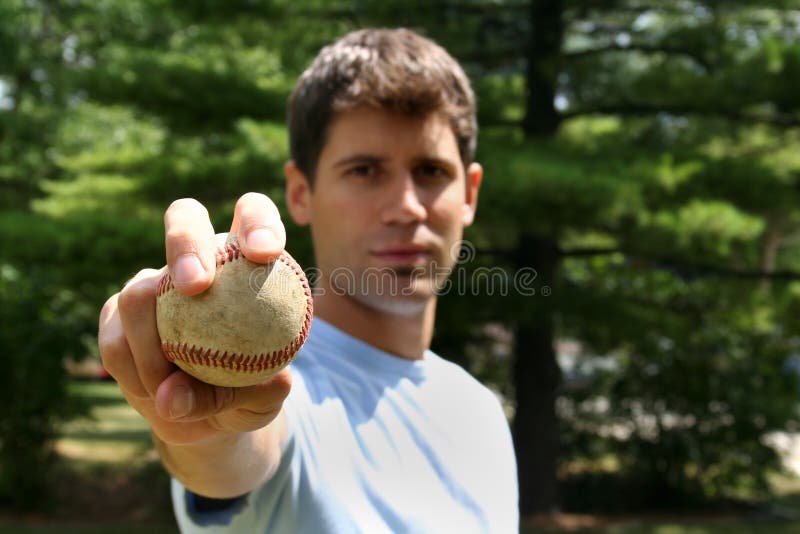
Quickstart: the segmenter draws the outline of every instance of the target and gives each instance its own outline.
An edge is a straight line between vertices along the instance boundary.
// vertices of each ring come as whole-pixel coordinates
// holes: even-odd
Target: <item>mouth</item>
[[[421,245],[413,244],[395,244],[370,251],[370,255],[375,258],[381,263],[389,265],[420,265],[428,263],[432,256],[430,248]]]

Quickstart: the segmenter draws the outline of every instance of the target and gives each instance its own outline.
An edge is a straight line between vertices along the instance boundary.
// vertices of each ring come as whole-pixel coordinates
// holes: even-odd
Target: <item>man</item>
[[[234,389],[206,385],[178,370],[162,357],[155,321],[155,292],[162,270],[143,270],[105,304],[100,319],[99,343],[104,362],[130,404],[149,421],[163,463],[173,477],[173,502],[183,531],[280,532],[516,532],[518,528],[516,470],[509,429],[497,398],[460,368],[429,351],[437,297],[452,266],[464,227],[472,224],[482,177],[481,166],[472,161],[477,131],[474,96],[462,69],[442,48],[410,30],[355,31],[323,50],[300,78],[290,100],[289,119],[291,159],[285,166],[287,207],[294,221],[311,229],[319,277],[315,289],[315,316],[308,339],[292,366],[260,386]],[[165,213],[165,256],[177,290],[189,295],[203,292],[213,282],[215,237],[206,210],[194,200],[175,201]],[[262,194],[248,193],[238,200],[231,227],[248,259],[269,262],[285,247],[285,232],[274,204]]]

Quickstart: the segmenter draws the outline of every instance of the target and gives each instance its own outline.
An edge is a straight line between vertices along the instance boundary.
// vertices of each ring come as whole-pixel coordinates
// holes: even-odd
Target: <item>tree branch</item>
[[[736,122],[760,122],[783,128],[792,128],[800,126],[800,120],[796,116],[789,114],[774,114],[761,116],[732,109],[707,109],[690,106],[670,105],[656,105],[625,103],[600,105],[595,107],[563,112],[564,120],[581,116],[603,114],[608,115],[647,116],[662,113],[674,115],[688,115],[705,116],[722,118]]]
[[[800,280],[800,272],[785,270],[772,271],[758,270],[741,270],[704,264],[680,262],[669,259],[656,259],[659,268],[667,268],[676,271],[685,276],[734,278],[748,280],[755,280],[762,281],[766,280],[795,281]]]
[[[737,110],[719,109],[707,109],[677,105],[655,105],[622,103],[600,105],[590,108],[566,111],[561,113],[562,119],[567,120],[583,116],[600,115],[617,115],[631,117],[647,117],[662,114],[666,114],[678,116],[692,116],[725,119],[733,122],[766,124],[783,129],[787,129],[800,127],[800,117],[785,113],[766,115],[758,115]],[[492,118],[483,120],[482,125],[486,127],[507,127],[518,128],[522,127],[522,121]]]
[[[513,250],[499,249],[491,248],[493,249],[483,248],[475,249],[475,254],[481,256],[489,256],[500,257],[508,260],[512,260],[515,256],[515,252]]]
[[[574,11],[576,15],[587,18],[593,15],[592,11],[613,11],[623,13],[630,13],[634,14],[657,10],[674,14],[680,14],[685,13],[679,7],[668,4],[655,8],[651,5],[631,5],[620,2],[617,0],[567,0],[565,7],[565,11]]]
[[[621,248],[585,248],[583,249],[563,249],[559,251],[561,257],[586,257],[624,253],[631,260],[643,260],[652,264],[654,268],[672,270],[686,276],[707,277],[711,276],[752,280],[776,280],[791,281],[800,280],[800,272],[785,270],[767,270],[763,269],[751,270],[743,270],[707,264],[689,262],[662,257],[656,257],[631,251],[626,251]]]
[[[605,46],[572,51],[562,53],[560,57],[567,61],[579,60],[596,55],[613,52],[623,52],[634,51],[652,54],[662,53],[675,56],[684,56],[690,59],[710,72],[713,68],[709,62],[695,51],[688,48],[660,46],[641,44],[633,44],[624,46],[616,44],[611,44]],[[461,61],[480,63],[485,66],[497,63],[506,64],[522,59],[524,49],[522,45],[492,49],[484,49],[472,50],[463,54],[456,54]]]
[[[712,67],[705,58],[701,57],[697,52],[689,48],[669,46],[661,46],[642,44],[633,44],[627,45],[612,44],[601,47],[566,52],[562,54],[562,58],[568,60],[578,60],[595,55],[611,52],[630,51],[637,51],[652,54],[663,53],[669,55],[679,55],[688,57],[700,65],[708,71],[712,71]]]
[[[588,247],[590,248],[570,249],[559,249],[559,256],[564,257],[588,257],[600,255],[608,255],[625,252],[621,249],[616,247],[600,247],[596,248]]]

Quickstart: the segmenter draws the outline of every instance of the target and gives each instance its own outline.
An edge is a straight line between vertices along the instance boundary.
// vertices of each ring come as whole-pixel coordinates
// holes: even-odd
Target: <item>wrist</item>
[[[228,499],[241,497],[260,485],[271,472],[271,458],[264,453],[263,438],[261,434],[264,429],[251,432],[218,434],[193,443],[185,444],[172,444],[165,442],[154,434],[153,439],[163,465],[171,476],[183,484],[185,488],[194,494],[213,499]]]

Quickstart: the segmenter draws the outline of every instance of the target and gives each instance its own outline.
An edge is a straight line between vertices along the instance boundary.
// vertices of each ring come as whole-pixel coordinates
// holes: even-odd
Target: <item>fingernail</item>
[[[194,406],[194,394],[191,388],[184,386],[178,386],[173,392],[170,402],[169,414],[172,419],[178,419],[190,414]]]
[[[275,248],[276,244],[276,236],[272,231],[266,228],[257,228],[248,233],[246,238],[247,244],[250,249],[259,250],[270,250]]]
[[[193,282],[204,276],[205,271],[198,257],[193,254],[186,254],[179,257],[175,263],[173,276],[179,284],[185,284]]]

